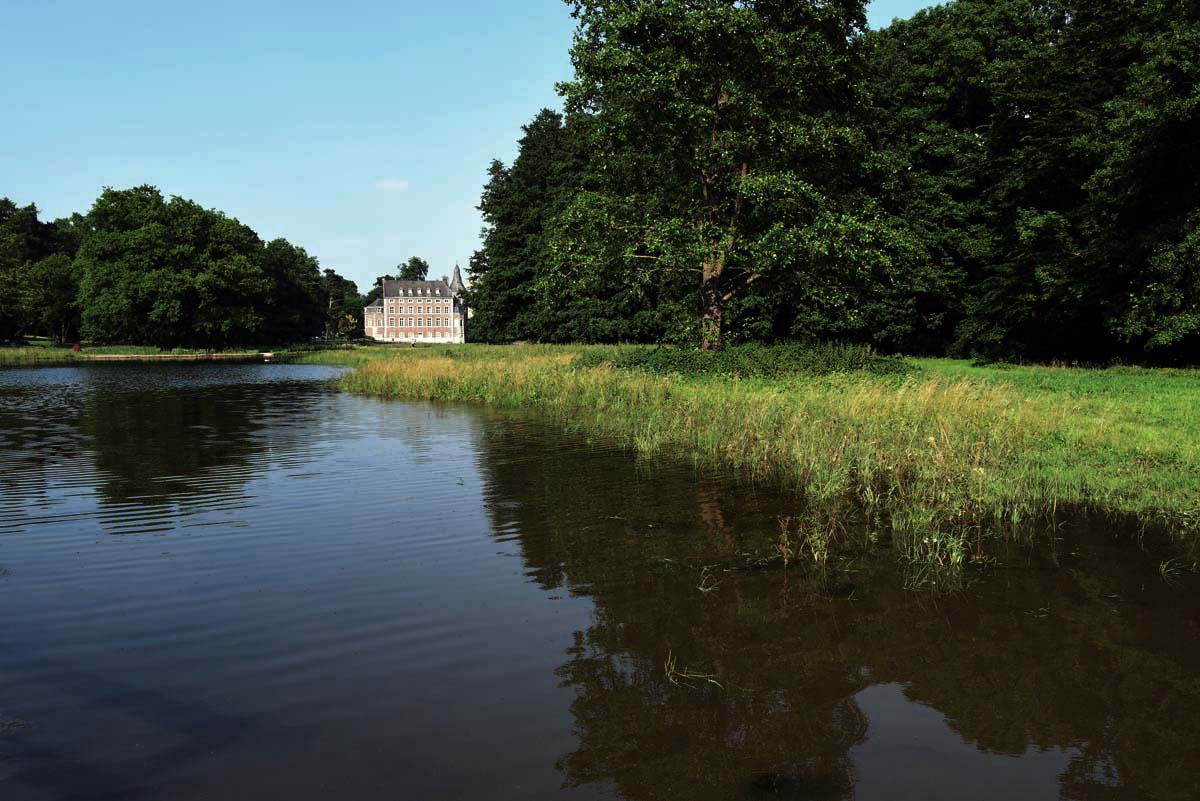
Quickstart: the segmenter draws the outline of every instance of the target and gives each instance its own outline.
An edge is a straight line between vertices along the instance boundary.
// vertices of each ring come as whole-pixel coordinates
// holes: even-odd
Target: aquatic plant
[[[699,683],[707,683],[720,689],[724,688],[717,678],[716,674],[700,672],[689,668],[679,668],[674,652],[669,652],[664,667],[665,676],[669,682],[677,686],[683,686],[695,689]]]

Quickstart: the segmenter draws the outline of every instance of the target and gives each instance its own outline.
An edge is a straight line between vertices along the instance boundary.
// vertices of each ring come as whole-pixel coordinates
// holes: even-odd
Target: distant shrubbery
[[[811,344],[789,343],[769,346],[751,344],[729,347],[714,351],[667,347],[636,347],[605,351],[585,352],[580,358],[584,364],[610,363],[619,368],[662,374],[739,376],[743,377],[776,378],[799,374],[820,375],[843,372],[864,372],[876,375],[903,374],[915,370],[911,364],[897,357],[879,355],[868,346],[851,344]]]

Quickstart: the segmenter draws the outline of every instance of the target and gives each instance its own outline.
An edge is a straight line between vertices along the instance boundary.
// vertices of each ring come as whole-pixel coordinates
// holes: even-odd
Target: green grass
[[[541,346],[463,346],[422,349],[368,349],[300,355],[301,360],[359,367],[342,379],[345,389],[377,396],[476,402],[537,409],[571,426],[626,444],[645,454],[674,456],[792,486],[808,500],[806,517],[796,523],[795,541],[803,548],[825,547],[849,530],[866,530],[874,537],[891,538],[904,554],[917,561],[955,567],[980,554],[989,537],[1022,535],[1034,530],[1029,524],[1066,511],[1084,509],[1160,525],[1191,544],[1200,526],[1200,371],[1119,368],[1101,371],[1029,367],[974,367],[962,361],[918,360],[908,372],[876,374],[864,369],[820,374],[802,371],[766,378],[650,371],[618,367],[627,349]]]
[[[152,346],[120,345],[107,345],[99,346],[85,345],[80,353],[74,353],[69,346],[56,346],[43,339],[35,339],[23,346],[8,346],[0,347],[0,367],[13,366],[40,366],[70,364],[87,361],[90,356],[103,355],[159,355],[166,354],[191,355],[207,353],[203,350],[178,348],[164,351]],[[256,353],[263,349],[249,348],[235,348],[222,352],[231,353]]]

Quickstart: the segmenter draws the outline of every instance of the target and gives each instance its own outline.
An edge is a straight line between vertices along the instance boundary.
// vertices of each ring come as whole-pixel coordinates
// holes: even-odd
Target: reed
[[[584,347],[516,346],[502,348],[470,346],[453,349],[365,349],[309,358],[359,367],[342,379],[346,389],[374,396],[484,403],[538,409],[566,425],[627,445],[646,455],[679,457],[794,487],[806,500],[810,519],[797,522],[797,536],[812,549],[824,549],[848,518],[865,521],[873,535],[890,537],[905,557],[923,563],[955,568],[980,555],[982,544],[996,533],[1019,534],[1063,508],[1084,508],[1159,524],[1190,542],[1200,523],[1200,373],[1177,370],[1169,402],[1153,398],[1161,379],[1138,372],[1099,377],[1089,370],[1043,389],[983,370],[975,373],[964,363],[930,362],[917,371],[892,376],[857,372],[755,379],[651,373],[619,368]],[[1119,385],[1101,393],[1094,383]],[[1089,386],[1072,393],[1072,381]]]

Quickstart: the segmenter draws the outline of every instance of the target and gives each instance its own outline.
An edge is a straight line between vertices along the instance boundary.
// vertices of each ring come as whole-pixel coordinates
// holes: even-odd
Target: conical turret
[[[465,290],[465,286],[463,282],[459,265],[455,264],[453,274],[449,286],[452,296],[458,296]]]

